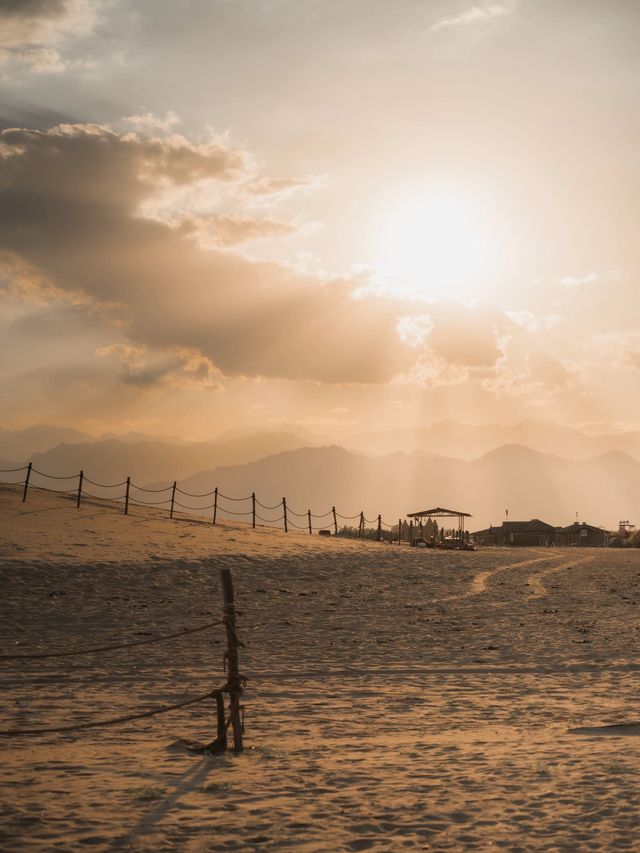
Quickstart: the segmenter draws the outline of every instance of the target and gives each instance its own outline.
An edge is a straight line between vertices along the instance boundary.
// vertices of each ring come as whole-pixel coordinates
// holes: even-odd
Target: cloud
[[[511,14],[512,10],[509,6],[498,4],[491,4],[484,6],[473,5],[465,11],[455,16],[444,18],[438,21],[431,27],[432,31],[436,31],[452,27],[457,27],[480,23],[488,23],[495,19]]]
[[[118,133],[96,125],[62,125],[45,132],[11,129],[0,135],[0,248],[25,274],[20,288],[42,291],[36,280],[46,282],[52,294],[74,299],[122,330],[129,345],[154,353],[174,354],[178,351],[197,353],[226,376],[275,377],[333,383],[385,382],[410,365],[416,355],[396,337],[396,315],[402,306],[385,299],[355,300],[352,295],[356,282],[347,278],[324,279],[302,274],[283,264],[253,261],[227,251],[205,250],[176,226],[140,216],[140,205],[167,186],[190,186],[202,181],[239,182],[246,179],[246,155],[218,141],[196,144],[180,136],[148,137],[133,133]],[[156,382],[176,368],[158,363],[151,370],[129,363],[121,377],[130,383]],[[256,232],[256,223],[226,218],[217,222],[227,228],[226,240]]]
[[[560,279],[561,284],[567,287],[580,287],[589,284],[595,283],[599,281],[599,276],[595,271],[581,276],[566,276]]]
[[[262,239],[283,237],[296,232],[298,228],[293,224],[270,218],[259,219],[254,217],[222,214],[209,216],[195,216],[181,220],[180,227],[184,234],[190,233],[197,236],[202,246],[210,246],[229,247],[243,243]]]
[[[25,66],[35,73],[58,73],[70,66],[86,65],[86,62],[72,62],[64,56],[67,43],[89,34],[95,26],[99,4],[96,0],[0,0],[0,64],[16,63],[20,66]]]
[[[626,370],[630,369],[640,371],[640,332],[632,331],[618,331],[594,336],[593,342],[597,352],[604,360],[609,368],[614,368],[620,370]]]
[[[130,115],[123,118],[124,122],[131,125],[136,130],[146,132],[157,130],[168,132],[171,128],[180,123],[180,119],[174,111],[170,110],[163,116],[159,116],[149,112]]]

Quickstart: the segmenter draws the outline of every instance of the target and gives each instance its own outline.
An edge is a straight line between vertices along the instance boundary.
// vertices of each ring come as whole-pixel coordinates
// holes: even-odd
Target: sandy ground
[[[77,508],[65,498],[35,491],[24,506],[15,487],[0,488],[1,655],[22,654],[157,637],[215,619],[220,611],[219,568],[232,568],[241,612],[242,668],[248,677],[246,752],[201,758],[185,751],[182,739],[207,740],[214,736],[214,703],[205,702],[167,715],[122,726],[84,732],[0,740],[3,769],[0,796],[0,847],[4,850],[282,850],[321,851],[484,850],[638,850],[640,834],[640,726],[606,730],[605,725],[638,721],[640,552],[615,550],[491,549],[459,554],[277,532],[166,519],[166,514],[138,508],[126,519],[118,507],[98,502]],[[117,715],[197,695],[222,682],[223,630],[216,628],[173,641],[103,654],[29,661],[2,661],[2,729],[60,725]]]

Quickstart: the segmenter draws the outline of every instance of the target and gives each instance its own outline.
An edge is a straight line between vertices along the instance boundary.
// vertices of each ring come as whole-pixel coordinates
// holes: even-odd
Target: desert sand
[[[23,505],[17,487],[0,487],[1,655],[16,655],[150,639],[215,620],[221,611],[219,568],[231,567],[240,611],[241,669],[247,675],[245,752],[201,757],[188,752],[183,741],[211,739],[216,731],[214,702],[204,702],[166,715],[111,728],[2,739],[0,847],[4,850],[288,850],[312,851],[491,850],[634,850],[640,836],[640,726],[605,726],[638,722],[640,559],[638,551],[487,548],[474,553],[452,553],[249,528],[240,524],[212,525],[138,507],[126,518],[118,505],[93,500],[77,510],[72,500],[34,490]],[[2,661],[2,729],[60,726],[142,710],[198,695],[222,683],[223,628],[214,628],[173,641],[77,657]]]

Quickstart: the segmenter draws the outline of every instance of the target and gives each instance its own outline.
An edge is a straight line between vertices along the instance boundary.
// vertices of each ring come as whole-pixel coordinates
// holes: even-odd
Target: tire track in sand
[[[545,555],[545,556],[533,558],[503,565],[488,570],[484,570],[475,575],[472,581],[469,589],[465,592],[437,599],[432,603],[437,603],[455,600],[459,600],[482,594],[487,590],[487,583],[489,579],[495,575],[512,569],[516,569],[532,565],[538,563],[561,558],[558,556]]]
[[[526,580],[526,584],[530,589],[530,596],[543,596],[549,593],[543,582],[542,578],[554,573],[578,566],[594,560],[594,556],[585,556],[580,558],[571,560],[558,565],[553,566],[541,572],[531,574]]]

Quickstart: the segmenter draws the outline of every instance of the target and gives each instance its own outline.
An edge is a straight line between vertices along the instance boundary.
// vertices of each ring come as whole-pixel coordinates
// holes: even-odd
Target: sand
[[[249,679],[246,695],[246,751],[239,755],[193,756],[183,742],[214,737],[214,703],[202,703],[171,714],[118,727],[2,740],[0,847],[4,850],[288,850],[312,851],[493,850],[637,850],[640,811],[639,726],[604,726],[638,722],[640,553],[636,551],[561,549],[484,549],[474,553],[443,552],[226,525],[215,527],[140,508],[125,518],[120,507],[96,501],[77,509],[67,498],[34,491],[23,506],[16,487],[0,487],[1,654],[22,654],[152,638],[216,619],[220,611],[219,568],[232,568],[241,615],[241,667]],[[3,707],[0,728],[62,725],[142,710],[204,692],[222,682],[223,630],[218,627],[171,642],[81,657],[2,662]]]

